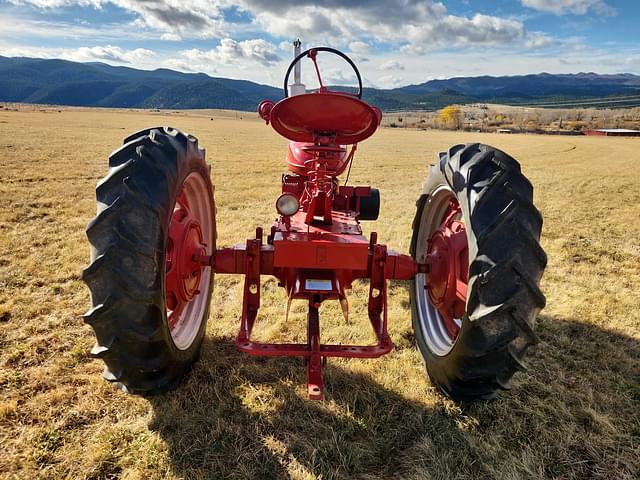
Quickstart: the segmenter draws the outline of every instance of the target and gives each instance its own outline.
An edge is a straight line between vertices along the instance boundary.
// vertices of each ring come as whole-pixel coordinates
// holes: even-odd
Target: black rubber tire
[[[360,200],[360,211],[359,220],[373,221],[378,219],[380,208],[380,191],[376,188],[371,188],[369,196],[361,197]]]
[[[431,349],[421,326],[419,306],[416,300],[418,280],[413,279],[411,289],[412,318],[417,345],[425,361],[428,375],[441,392],[455,400],[492,399],[500,389],[509,390],[514,373],[525,368],[523,359],[527,349],[538,341],[533,329],[536,315],[545,304],[545,298],[538,286],[548,259],[539,244],[543,218],[533,204],[533,186],[523,175],[518,162],[500,150],[481,144],[454,145],[447,153],[441,153],[439,163],[432,166],[417,204],[410,254],[419,262],[425,263],[428,197],[438,189],[449,187],[461,206],[469,247],[469,284],[466,307],[461,329],[450,351],[445,354],[437,354]]]
[[[81,274],[91,293],[92,307],[83,318],[93,329],[98,340],[91,353],[93,357],[102,359],[106,365],[103,376],[128,393],[151,395],[167,391],[177,387],[198,356],[205,330],[213,284],[213,271],[208,290],[201,293],[207,295],[203,318],[192,343],[184,351],[177,348],[169,331],[165,301],[165,255],[171,218],[176,200],[185,178],[194,171],[205,179],[212,207],[213,243],[210,248],[215,249],[215,207],[209,169],[196,138],[168,127],[158,127],[140,131],[126,138],[123,146],[109,156],[109,174],[97,184],[98,214],[88,225],[86,231],[91,247],[91,263]]]

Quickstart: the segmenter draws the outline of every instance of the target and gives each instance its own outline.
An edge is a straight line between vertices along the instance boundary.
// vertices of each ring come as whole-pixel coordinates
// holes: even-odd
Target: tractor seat
[[[380,122],[381,116],[380,110],[371,106],[354,96],[338,92],[314,92],[288,97],[281,100],[272,107],[269,113],[269,120],[276,131],[285,138],[297,142],[315,142],[319,136],[335,137],[332,143],[336,145],[349,145],[357,143],[371,136],[376,130]]]

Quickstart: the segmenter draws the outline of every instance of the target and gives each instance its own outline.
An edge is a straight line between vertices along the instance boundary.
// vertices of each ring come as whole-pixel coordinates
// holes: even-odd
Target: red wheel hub
[[[166,304],[168,316],[168,323],[171,331],[175,328],[182,312],[187,304],[198,294],[203,265],[197,261],[197,257],[206,255],[206,245],[203,240],[203,234],[199,223],[196,218],[192,216],[185,195],[181,192],[176,202],[172,216],[169,231],[169,236],[166,255]]]
[[[460,206],[456,199],[452,198],[447,211],[441,224],[433,233],[428,241],[427,260],[429,271],[428,294],[432,303],[439,311],[445,329],[452,341],[456,338],[460,330],[460,324],[455,320],[462,318],[465,311],[468,282],[468,245],[465,224],[459,220],[461,212]]]

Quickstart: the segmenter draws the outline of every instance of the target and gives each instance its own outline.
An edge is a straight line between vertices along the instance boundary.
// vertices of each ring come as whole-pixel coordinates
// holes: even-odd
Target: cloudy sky
[[[630,72],[640,74],[640,0],[456,0],[439,2],[428,0],[94,0],[0,0],[0,55],[66,59],[84,62],[98,61],[147,69],[165,67],[183,71],[204,72],[214,76],[246,79],[278,86],[291,56],[291,40],[300,36],[304,46],[327,45],[344,50],[357,61],[367,86],[389,87],[423,82],[430,79],[484,74],[563,73],[586,71],[605,73]],[[335,62],[326,62],[325,75],[330,83],[348,83],[351,78],[347,68]]]

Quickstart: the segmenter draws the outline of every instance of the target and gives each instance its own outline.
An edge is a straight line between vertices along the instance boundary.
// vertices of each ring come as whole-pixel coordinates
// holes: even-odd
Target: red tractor
[[[513,373],[524,368],[523,357],[528,347],[538,341],[533,328],[536,315],[546,302],[538,286],[547,260],[539,244],[542,217],[532,203],[533,185],[522,175],[518,162],[500,150],[481,144],[454,145],[432,165],[417,204],[410,255],[394,252],[379,242],[376,233],[363,237],[360,221],[378,219],[380,191],[369,186],[349,186],[338,179],[352,163],[357,144],[374,134],[381,121],[381,111],[362,100],[362,81],[356,66],[345,54],[325,46],[298,53],[288,69],[284,83],[284,98],[277,102],[263,101],[258,113],[276,132],[290,140],[287,156],[288,173],[282,176],[282,193],[275,202],[279,217],[265,234],[261,228],[243,244],[219,249],[216,245],[215,205],[209,167],[195,137],[167,127],[148,128],[132,135],[109,157],[109,173],[97,186],[98,214],[86,228],[91,247],[91,263],[82,273],[91,293],[93,308],[83,317],[94,329],[98,341],[91,353],[105,362],[104,376],[128,392],[149,395],[176,388],[197,358],[205,332],[215,274],[244,274],[244,291],[237,348],[250,355],[303,357],[307,366],[308,392],[310,399],[323,399],[323,367],[328,357],[373,358],[388,354],[394,346],[387,332],[387,286],[389,280],[409,281],[415,339],[433,384],[445,395],[457,400],[493,397],[499,389],[509,389]],[[276,344],[256,342],[250,337],[259,312],[262,275],[274,276],[290,298],[308,301],[308,332],[306,344]],[[319,306],[326,301],[339,301],[346,319],[348,312],[346,292],[357,278],[369,280],[368,315],[377,340],[375,345],[321,344]],[[359,85],[356,95],[324,87],[316,59],[318,53],[338,54],[354,69]],[[299,63],[304,57],[313,61],[320,87],[310,94],[300,82]],[[294,67],[296,80],[289,95],[288,79]]]

